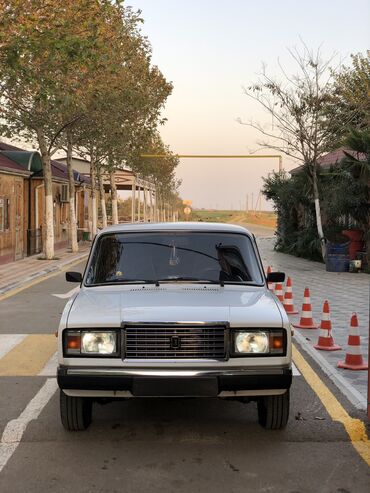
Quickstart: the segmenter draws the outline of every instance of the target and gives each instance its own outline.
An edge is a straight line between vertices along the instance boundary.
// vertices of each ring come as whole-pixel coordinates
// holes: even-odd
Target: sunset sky
[[[244,94],[242,88],[257,80],[263,62],[272,75],[279,76],[278,57],[289,73],[295,70],[286,48],[301,47],[301,38],[309,48],[316,49],[321,46],[323,58],[329,58],[335,51],[344,62],[350,64],[350,53],[363,52],[370,46],[369,39],[370,2],[366,0],[345,1],[341,0],[303,0],[299,1],[287,0],[232,0],[228,2],[217,0],[128,0],[125,4],[141,10],[145,22],[141,31],[148,36],[153,48],[153,62],[175,86],[163,114],[169,120],[161,129],[162,138],[176,154],[247,154],[258,149],[258,136],[256,132],[236,122],[238,116],[244,120],[255,119],[264,124],[271,123],[268,116]],[[245,207],[246,195],[257,197],[261,186],[261,177],[278,165],[276,160],[181,160],[177,175],[183,181],[180,191],[183,198],[193,200],[194,207],[232,208]],[[284,158],[284,167],[289,170],[294,164]],[[269,208],[264,202],[263,208]]]

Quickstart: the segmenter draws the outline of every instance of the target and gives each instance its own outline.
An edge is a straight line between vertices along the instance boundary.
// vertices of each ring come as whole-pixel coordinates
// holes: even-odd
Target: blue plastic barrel
[[[328,241],[326,246],[327,254],[333,254],[344,255],[348,254],[350,242],[338,243],[336,243]]]
[[[349,270],[349,264],[350,260],[349,255],[341,254],[334,253],[334,254],[330,253],[326,255],[326,271],[333,272],[348,272]]]

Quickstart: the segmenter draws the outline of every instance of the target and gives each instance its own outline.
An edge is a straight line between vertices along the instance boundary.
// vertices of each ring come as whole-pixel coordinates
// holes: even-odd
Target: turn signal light
[[[276,355],[280,354],[284,354],[285,350],[285,342],[284,333],[280,331],[274,331],[270,333],[270,353]]]
[[[282,336],[277,336],[279,337],[273,337],[273,345],[272,345],[274,349],[279,349],[283,347],[283,340]]]
[[[81,343],[81,337],[80,333],[67,333],[65,341],[67,352],[69,354],[76,354],[80,353]]]

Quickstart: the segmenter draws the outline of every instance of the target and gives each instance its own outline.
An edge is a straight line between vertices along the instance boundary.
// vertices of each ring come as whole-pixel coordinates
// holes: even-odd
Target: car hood
[[[193,322],[197,321],[212,322],[229,322],[231,326],[248,326],[282,327],[283,319],[276,297],[263,287],[230,286],[188,285],[176,286],[172,285],[152,286],[130,286],[98,287],[82,288],[75,298],[68,315],[67,326],[74,328],[82,328],[119,327],[122,323],[137,322]]]

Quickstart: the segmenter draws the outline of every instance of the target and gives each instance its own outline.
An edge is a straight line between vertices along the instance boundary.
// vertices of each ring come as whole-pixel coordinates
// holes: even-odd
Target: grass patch
[[[275,229],[277,220],[276,214],[274,212],[264,211],[256,213],[240,211],[222,210],[205,210],[193,210],[189,219],[194,221],[215,222],[234,223],[249,224],[253,224],[268,227]]]

